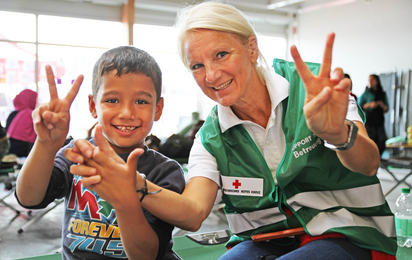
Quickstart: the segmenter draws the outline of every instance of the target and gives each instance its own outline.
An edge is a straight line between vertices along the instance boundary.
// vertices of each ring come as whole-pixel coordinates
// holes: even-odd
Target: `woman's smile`
[[[232,83],[233,79],[230,80],[224,83],[219,86],[214,87],[212,88],[218,91],[225,89]]]

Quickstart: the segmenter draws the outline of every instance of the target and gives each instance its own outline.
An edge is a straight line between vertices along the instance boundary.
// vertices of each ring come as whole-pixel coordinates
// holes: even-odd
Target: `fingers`
[[[77,150],[74,151],[79,151],[79,153],[87,158],[92,158],[93,154],[93,149],[94,151],[95,146],[88,141],[83,139],[79,139],[74,142],[74,143]]]
[[[351,81],[349,79],[345,78],[345,79],[340,80],[336,86],[334,86],[334,90],[341,91],[343,91],[349,94],[351,85]]]
[[[323,63],[322,63],[320,71],[319,76],[326,77],[330,77],[332,58],[332,52],[335,35],[334,33],[330,33],[327,37],[326,44],[324,52]]]
[[[295,45],[291,46],[291,54],[295,62],[295,66],[298,73],[304,84],[306,85],[309,81],[313,75],[311,71],[306,64],[302,59]]]
[[[128,169],[133,171],[134,172],[135,172],[137,167],[137,163],[139,158],[144,152],[144,150],[140,148],[133,150],[130,154],[127,160],[127,163]]]
[[[93,186],[100,183],[101,181],[101,177],[100,175],[97,175],[89,177],[84,177],[82,180],[82,182],[83,186],[89,189],[89,190],[93,190]]]
[[[69,103],[71,105],[76,96],[83,81],[84,77],[83,75],[79,75],[73,84],[71,89],[70,90],[67,94],[65,98]]]
[[[33,110],[32,114],[33,124],[38,125],[40,122],[41,124],[41,118],[39,112],[40,107],[36,108],[35,110]]]
[[[97,170],[93,167],[88,166],[83,164],[78,164],[80,165],[72,165],[70,168],[70,172],[75,175],[78,175],[84,177],[89,177],[97,175]]]
[[[49,89],[50,98],[51,100],[58,99],[58,96],[55,82],[54,77],[54,75],[52,69],[50,65],[46,65],[45,67]]]
[[[306,118],[310,118],[311,117],[315,114],[331,99],[332,95],[332,89],[329,87],[324,87],[321,91],[320,93],[307,103],[305,104],[304,109],[304,113]]]
[[[116,162],[122,164],[124,164],[124,162],[122,158],[115,152],[103,134],[102,127],[100,124],[97,124],[95,129],[95,133],[94,138],[96,142],[96,143],[100,150],[111,158]]]
[[[98,124],[97,124],[95,128],[95,133],[94,138],[98,147],[100,148],[100,150],[106,153],[111,152],[109,153],[113,152],[113,150],[109,144],[107,140],[104,136],[102,130],[102,125]]]
[[[69,161],[80,164],[84,163],[84,159],[82,155],[81,155],[79,150],[75,147],[71,148],[69,148],[64,151],[64,155]]]

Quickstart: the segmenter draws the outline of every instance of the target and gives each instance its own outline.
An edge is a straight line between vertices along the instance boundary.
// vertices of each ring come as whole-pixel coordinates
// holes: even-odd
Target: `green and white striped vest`
[[[216,160],[221,176],[222,199],[225,204],[225,211],[231,230],[235,235],[229,240],[229,245],[250,239],[252,235],[300,227],[304,227],[307,234],[314,236],[332,232],[341,233],[358,246],[383,252],[394,255],[396,251],[396,238],[393,215],[384,197],[379,180],[376,176],[370,177],[349,170],[341,164],[335,152],[324,147],[324,141],[312,133],[307,126],[303,112],[305,90],[292,62],[274,60],[275,71],[290,82],[289,97],[282,101],[283,111],[282,127],[286,141],[285,153],[276,173],[277,187],[263,156],[243,126],[237,125],[222,133],[219,124],[219,119],[216,106],[211,112],[200,131],[200,135],[203,145]],[[319,72],[319,64],[307,63],[314,74]],[[294,214],[290,217],[281,209],[286,207]]]

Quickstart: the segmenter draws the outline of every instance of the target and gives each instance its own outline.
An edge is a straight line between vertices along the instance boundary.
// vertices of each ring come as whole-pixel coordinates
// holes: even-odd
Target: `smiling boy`
[[[158,219],[139,204],[144,196],[136,191],[136,171],[146,175],[148,180],[155,182],[162,188],[181,193],[185,184],[182,170],[178,163],[146,147],[143,142],[151,130],[153,123],[160,118],[163,108],[163,98],[161,98],[161,71],[154,59],[144,51],[130,46],[123,46],[106,51],[96,63],[93,70],[92,93],[89,97],[89,109],[92,115],[99,123],[96,127],[96,137],[90,141],[91,145],[105,141],[123,161],[119,162],[120,158],[99,153],[98,148],[92,154],[98,157],[105,156],[105,166],[94,165],[92,172],[100,180],[98,184],[90,186],[84,185],[82,176],[70,174],[70,167],[75,164],[64,157],[64,153],[70,151],[77,141],[73,141],[66,146],[61,148],[67,136],[70,118],[69,110],[84,77],[79,76],[65,98],[59,100],[51,67],[46,66],[51,102],[40,106],[33,113],[34,126],[38,136],[32,150],[19,175],[17,182],[16,196],[22,206],[32,209],[43,208],[57,198],[65,198],[65,213],[63,223],[62,239],[63,247],[62,253],[63,259],[110,259],[114,258],[145,259],[179,259],[171,249],[172,245],[171,234],[173,226]],[[89,161],[85,160],[83,165],[88,165]]]

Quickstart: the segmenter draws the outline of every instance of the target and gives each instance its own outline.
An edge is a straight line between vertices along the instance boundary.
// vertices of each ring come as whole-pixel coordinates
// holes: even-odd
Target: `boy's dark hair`
[[[102,77],[107,73],[113,70],[117,70],[116,75],[119,77],[124,74],[131,73],[141,73],[150,78],[151,78],[155,88],[156,94],[156,102],[159,102],[162,90],[162,76],[160,68],[154,58],[144,51],[135,47],[129,46],[121,46],[109,50],[102,54],[102,55],[95,64],[93,69],[92,84],[92,90],[93,98],[97,97],[97,94],[101,84]]]

